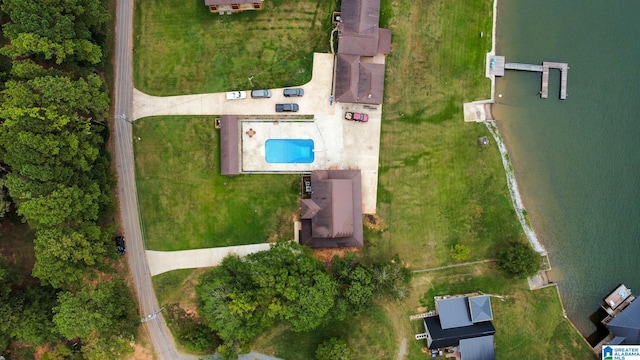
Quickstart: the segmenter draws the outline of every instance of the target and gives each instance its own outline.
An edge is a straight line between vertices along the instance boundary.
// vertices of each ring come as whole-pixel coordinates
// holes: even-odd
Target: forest
[[[30,276],[22,275],[11,258],[0,258],[0,346],[0,354],[9,359],[33,359],[37,348],[41,359],[121,359],[133,351],[131,344],[135,338],[139,321],[134,301],[117,267],[119,261],[113,244],[115,208],[113,193],[115,182],[108,150],[110,101],[108,84],[105,80],[107,29],[110,19],[105,2],[98,0],[3,0],[1,5],[3,42],[0,51],[0,216],[0,223],[23,222],[34,234],[35,261]],[[6,235],[0,227],[0,248]]]

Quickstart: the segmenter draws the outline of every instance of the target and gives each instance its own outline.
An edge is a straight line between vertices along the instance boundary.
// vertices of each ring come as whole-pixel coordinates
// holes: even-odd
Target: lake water
[[[508,148],[523,199],[535,231],[549,253],[554,279],[558,282],[561,296],[569,317],[585,336],[596,330],[588,317],[599,308],[603,297],[621,282],[640,294],[640,38],[640,1],[564,0],[509,0],[498,3],[497,54],[506,56],[506,61],[539,64],[544,61],[569,62],[567,100],[559,100],[560,71],[552,69],[549,84],[549,99],[539,99],[541,74],[509,70],[496,83],[496,104],[493,109],[499,128]]]

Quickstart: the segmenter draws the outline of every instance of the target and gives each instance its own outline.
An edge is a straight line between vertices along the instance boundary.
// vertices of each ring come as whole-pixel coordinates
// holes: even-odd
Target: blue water
[[[640,118],[640,20],[640,1],[564,0],[510,0],[498,2],[497,54],[506,56],[506,61],[539,64],[543,61],[569,62],[567,101],[558,99],[560,74],[556,69],[550,72],[548,99],[539,99],[540,73],[509,71],[496,83],[497,103],[493,108],[497,123],[508,149],[522,196],[534,229],[549,253],[553,270],[568,316],[585,336],[595,329],[588,317],[597,310],[603,298],[620,283],[625,283],[637,296],[640,292]]]
[[[268,139],[265,144],[265,156],[267,163],[303,164],[312,163],[314,160],[314,140],[296,139]]]

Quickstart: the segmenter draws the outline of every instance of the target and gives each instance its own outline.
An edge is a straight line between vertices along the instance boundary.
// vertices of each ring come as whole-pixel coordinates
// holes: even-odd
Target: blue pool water
[[[291,163],[303,164],[312,163],[314,160],[314,144],[313,140],[297,139],[268,139],[265,144],[265,155],[267,163],[282,163],[293,164]]]

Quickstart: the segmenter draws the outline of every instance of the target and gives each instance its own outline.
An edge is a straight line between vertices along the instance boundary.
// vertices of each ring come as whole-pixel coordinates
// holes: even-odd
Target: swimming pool
[[[268,139],[265,144],[265,157],[267,163],[307,164],[314,162],[314,141],[307,139]]]

